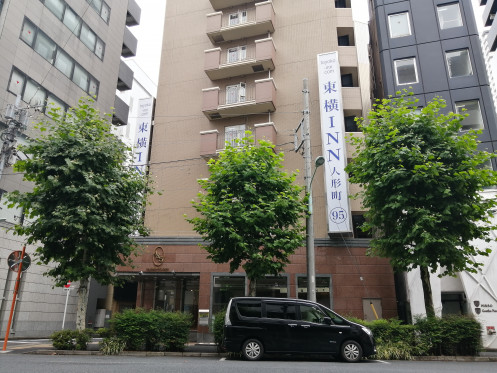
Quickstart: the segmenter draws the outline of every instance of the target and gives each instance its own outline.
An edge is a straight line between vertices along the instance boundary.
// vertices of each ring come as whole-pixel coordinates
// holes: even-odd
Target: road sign
[[[20,263],[21,263],[22,251],[13,251],[8,257],[8,263],[9,269],[15,272],[18,272]],[[31,263],[31,260],[28,254],[24,254],[24,256],[22,260],[22,272],[25,272],[29,267]]]
[[[71,288],[71,281],[68,281],[66,285],[64,285],[64,290],[70,290]]]

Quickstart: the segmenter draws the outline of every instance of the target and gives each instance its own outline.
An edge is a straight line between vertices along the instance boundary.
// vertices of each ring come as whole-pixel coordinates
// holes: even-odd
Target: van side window
[[[321,310],[315,307],[307,305],[300,305],[301,320],[311,322],[318,323],[323,323],[325,315]]]
[[[237,308],[240,315],[244,317],[261,317],[261,302],[238,302],[237,304]]]
[[[287,319],[296,320],[297,318],[296,306],[291,304],[271,303],[266,303],[266,318]]]

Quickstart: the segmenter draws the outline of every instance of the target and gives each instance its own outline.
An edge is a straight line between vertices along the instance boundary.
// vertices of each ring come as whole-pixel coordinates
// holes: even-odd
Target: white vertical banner
[[[145,173],[148,160],[150,142],[150,138],[152,127],[153,98],[145,98],[139,100],[136,130],[135,134],[134,151],[134,159],[133,163],[136,169],[141,173]]]
[[[337,51],[317,55],[318,67],[320,114],[323,155],[325,159],[325,183],[326,207],[329,233],[351,232],[351,217],[348,194],[347,176],[344,169],[346,165],[346,150],[343,106],[341,90],[341,78]]]

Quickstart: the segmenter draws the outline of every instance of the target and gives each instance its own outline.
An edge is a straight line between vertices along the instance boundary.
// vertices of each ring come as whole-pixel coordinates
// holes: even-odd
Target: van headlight
[[[364,332],[370,336],[372,336],[372,333],[370,329],[366,327],[363,326],[362,329]]]

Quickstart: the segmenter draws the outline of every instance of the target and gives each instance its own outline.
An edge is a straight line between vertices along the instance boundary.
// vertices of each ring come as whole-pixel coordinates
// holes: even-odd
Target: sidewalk
[[[13,340],[8,342],[7,353],[28,354],[57,355],[99,355],[101,354],[98,348],[98,342],[93,342],[89,344],[87,351],[55,350],[49,340],[45,339],[43,340],[29,340],[19,341]],[[144,351],[124,351],[120,356],[172,356],[195,357],[226,357],[227,353],[218,353],[216,344],[202,343],[189,343],[183,352],[166,352]],[[497,362],[497,350],[491,351],[482,351],[479,356],[424,356],[414,357],[413,360],[418,361],[452,361],[491,362]]]

